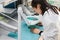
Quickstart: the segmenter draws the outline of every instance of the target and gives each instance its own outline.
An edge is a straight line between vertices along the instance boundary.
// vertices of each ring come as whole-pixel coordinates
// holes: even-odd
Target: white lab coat
[[[58,40],[60,40],[60,11],[57,10],[59,14],[58,18],[57,27],[59,31],[58,32]]]
[[[58,25],[57,27],[58,19],[58,15],[53,12],[53,10],[49,9],[48,8],[48,12],[47,10],[42,17],[42,23],[44,27],[44,32],[40,35],[43,36],[44,40],[58,40]]]

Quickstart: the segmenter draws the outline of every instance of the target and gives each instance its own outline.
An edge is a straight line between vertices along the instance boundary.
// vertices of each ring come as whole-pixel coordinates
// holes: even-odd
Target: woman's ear
[[[39,3],[36,8],[39,9],[40,9],[41,5]]]
[[[60,12],[60,7],[59,10]]]
[[[46,7],[47,10],[50,8]]]

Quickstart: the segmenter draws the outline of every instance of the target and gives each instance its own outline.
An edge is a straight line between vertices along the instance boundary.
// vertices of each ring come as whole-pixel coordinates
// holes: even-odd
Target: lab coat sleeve
[[[40,35],[43,36],[44,39],[47,40],[55,40],[57,37],[58,32],[57,25],[53,23],[50,23],[47,27],[45,31],[44,29],[44,32]]]

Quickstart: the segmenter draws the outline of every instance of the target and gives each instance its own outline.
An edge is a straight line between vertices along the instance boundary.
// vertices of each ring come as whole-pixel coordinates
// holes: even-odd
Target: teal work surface
[[[39,40],[37,39],[41,36],[40,35],[32,33],[25,22],[23,21],[22,20],[21,27],[21,40]],[[40,30],[43,30],[43,27],[39,27]]]

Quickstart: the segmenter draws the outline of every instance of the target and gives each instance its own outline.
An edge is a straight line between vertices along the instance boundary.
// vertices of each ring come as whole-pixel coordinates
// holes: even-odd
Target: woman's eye
[[[33,14],[36,15],[40,15],[37,13]]]

